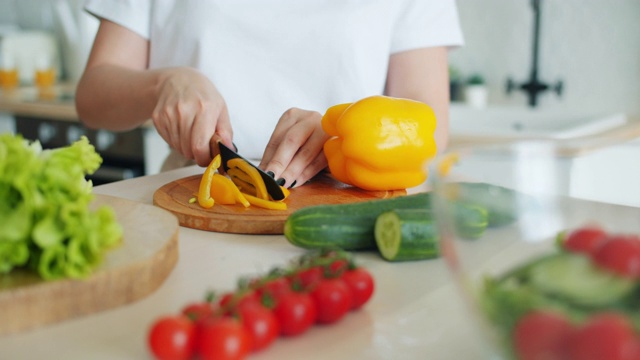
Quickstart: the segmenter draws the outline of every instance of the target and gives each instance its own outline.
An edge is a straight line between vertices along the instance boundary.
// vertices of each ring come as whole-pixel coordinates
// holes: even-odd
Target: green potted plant
[[[470,76],[467,80],[465,87],[465,100],[467,104],[475,108],[482,108],[486,107],[488,99],[488,91],[484,77],[480,74],[476,73]]]

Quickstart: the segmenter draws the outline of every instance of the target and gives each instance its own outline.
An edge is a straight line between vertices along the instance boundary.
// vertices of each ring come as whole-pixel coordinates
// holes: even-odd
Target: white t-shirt
[[[234,132],[234,142],[246,157],[259,159],[281,114],[292,106],[323,113],[329,106],[383,93],[390,54],[425,47],[461,45],[463,40],[454,0],[155,0],[88,0],[85,7],[90,13],[131,29],[150,41],[150,68],[173,66],[191,66],[199,69],[213,82],[226,101]]]

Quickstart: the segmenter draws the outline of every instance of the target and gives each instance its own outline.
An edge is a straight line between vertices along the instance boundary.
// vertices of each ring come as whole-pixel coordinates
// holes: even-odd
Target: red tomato
[[[152,352],[157,359],[190,359],[194,352],[195,330],[195,324],[187,317],[183,315],[172,316],[163,317],[157,320],[150,329],[148,340],[149,346]]]
[[[526,314],[519,319],[515,327],[513,335],[514,346],[519,360],[532,360],[536,359],[559,360],[566,359],[568,340],[572,330],[572,326],[568,320],[563,315],[549,311],[533,311]]]
[[[214,311],[214,306],[209,302],[198,302],[189,304],[183,308],[181,313],[186,316],[193,321],[198,321],[212,315]]]
[[[279,335],[279,326],[278,321],[272,311],[257,302],[246,302],[238,306],[238,313],[244,326],[248,331],[252,339],[252,348],[254,352],[268,347]]]
[[[255,288],[262,301],[275,302],[283,294],[292,291],[290,282],[288,278],[284,277],[278,277],[271,279],[267,280],[263,283],[255,285],[254,289]],[[270,299],[265,299],[266,296]]]
[[[260,302],[260,298],[256,292],[252,290],[246,292],[240,293],[227,293],[221,298],[219,302],[219,306],[224,309],[224,314],[229,314],[235,312],[239,305],[246,302]]]
[[[569,351],[570,359],[575,360],[638,360],[634,358],[635,346],[635,339],[631,325],[629,321],[624,315],[615,313],[602,313],[593,316],[587,320],[585,324],[577,329],[570,337],[569,342]]]
[[[618,235],[612,237],[597,250],[594,255],[594,261],[599,265],[620,275],[636,279],[640,278],[640,237],[631,235]]]
[[[342,279],[347,285],[351,291],[352,295],[352,304],[351,309],[358,309],[364,305],[371,297],[374,291],[374,280],[371,274],[365,268],[356,268],[345,272],[342,277]]]
[[[324,277],[324,269],[320,266],[314,266],[301,270],[294,274],[291,279],[291,283],[293,288],[300,291],[310,291],[314,289],[317,284],[321,282]]]
[[[603,243],[606,242],[607,234],[603,229],[593,226],[589,226],[576,229],[568,234],[563,244],[563,246],[566,250],[577,253],[582,253],[590,255]]]
[[[636,336],[632,352],[633,355],[629,358],[635,360],[640,359],[640,337],[638,336]]]
[[[311,295],[316,305],[317,311],[317,315],[316,322],[324,324],[328,324],[336,322],[342,318],[351,308],[353,303],[353,296],[347,284],[340,278],[329,278],[320,282],[311,293]]]
[[[286,336],[295,336],[303,333],[314,324],[317,312],[316,305],[311,297],[308,293],[292,292],[281,295],[274,309],[274,313],[280,326],[280,334]]]
[[[202,359],[208,360],[211,359],[221,360],[242,359],[250,352],[252,347],[250,335],[239,320],[229,317],[222,317],[220,318],[208,318],[201,322],[198,329],[197,350]]]
[[[233,299],[236,293],[230,292],[222,295],[218,302],[218,305],[222,308],[229,306]]]
[[[328,266],[326,271],[325,272],[325,276],[330,277],[339,277],[343,275],[349,268],[349,262],[345,259],[336,259]]]

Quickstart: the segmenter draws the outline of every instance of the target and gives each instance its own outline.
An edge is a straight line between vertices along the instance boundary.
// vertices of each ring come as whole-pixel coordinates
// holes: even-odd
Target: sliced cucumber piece
[[[467,239],[475,239],[479,238],[483,235],[489,224],[488,219],[489,215],[487,209],[478,205],[467,203],[457,202],[453,204],[454,208],[455,225],[457,234],[461,237]]]
[[[568,253],[562,253],[555,256],[549,257],[529,268],[529,278],[530,284],[548,295],[564,298],[574,304],[586,306],[601,306],[616,303],[623,300],[634,290],[635,282],[600,269],[593,264],[591,259],[584,255]]]
[[[435,225],[430,211],[425,209],[405,209],[401,210],[394,210],[382,213],[377,218],[374,229],[375,240],[380,253],[383,258],[389,261],[403,261],[427,259],[434,258],[439,256],[438,238],[436,232]]]
[[[449,186],[457,186],[455,190],[458,194],[458,199],[464,202],[478,205],[486,208],[488,215],[488,223],[489,227],[497,227],[509,224],[517,220],[518,212],[517,206],[519,202],[518,197],[522,201],[525,195],[508,188],[484,183],[459,183],[455,184],[449,184]],[[530,201],[525,202],[530,204]]]

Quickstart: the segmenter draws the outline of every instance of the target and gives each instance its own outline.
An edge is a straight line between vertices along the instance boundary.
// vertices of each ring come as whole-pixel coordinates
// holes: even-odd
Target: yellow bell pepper
[[[290,190],[283,186],[280,186],[281,189],[284,195],[284,198],[280,200],[274,200],[270,197],[271,200],[274,201],[279,201],[281,202],[287,199],[290,194]]]
[[[243,171],[237,168],[231,168],[227,170],[227,174],[235,185],[244,193],[247,193],[251,195],[256,196],[257,193],[256,188],[252,183],[253,179],[249,178],[251,177]]]
[[[255,186],[256,190],[256,197],[264,200],[268,200],[268,195],[267,191],[266,186],[259,173],[255,168],[243,160],[239,158],[234,158],[226,162],[230,170],[236,168],[247,174],[251,180],[250,183]]]
[[[275,210],[287,210],[287,203],[280,201],[272,201],[259,198],[245,193],[244,195],[251,205],[259,207],[266,209]]]
[[[221,163],[220,155],[216,155],[210,163],[206,169],[201,179],[199,186],[199,190],[197,199],[200,206],[204,208],[211,208],[214,204],[214,200],[211,196],[210,192],[213,176],[216,172]]]
[[[234,204],[238,202],[245,207],[249,207],[250,204],[231,179],[216,172],[213,176],[210,191],[211,195],[215,202],[222,204]]]
[[[330,171],[337,180],[366,190],[386,190],[403,189],[419,185],[427,179],[426,162],[435,156],[437,150],[434,138],[436,120],[433,110],[424,103],[412,100],[382,96],[371,96],[355,102],[336,105],[327,110],[322,119],[322,125],[325,132],[332,137],[324,144],[324,152],[327,159]]]

